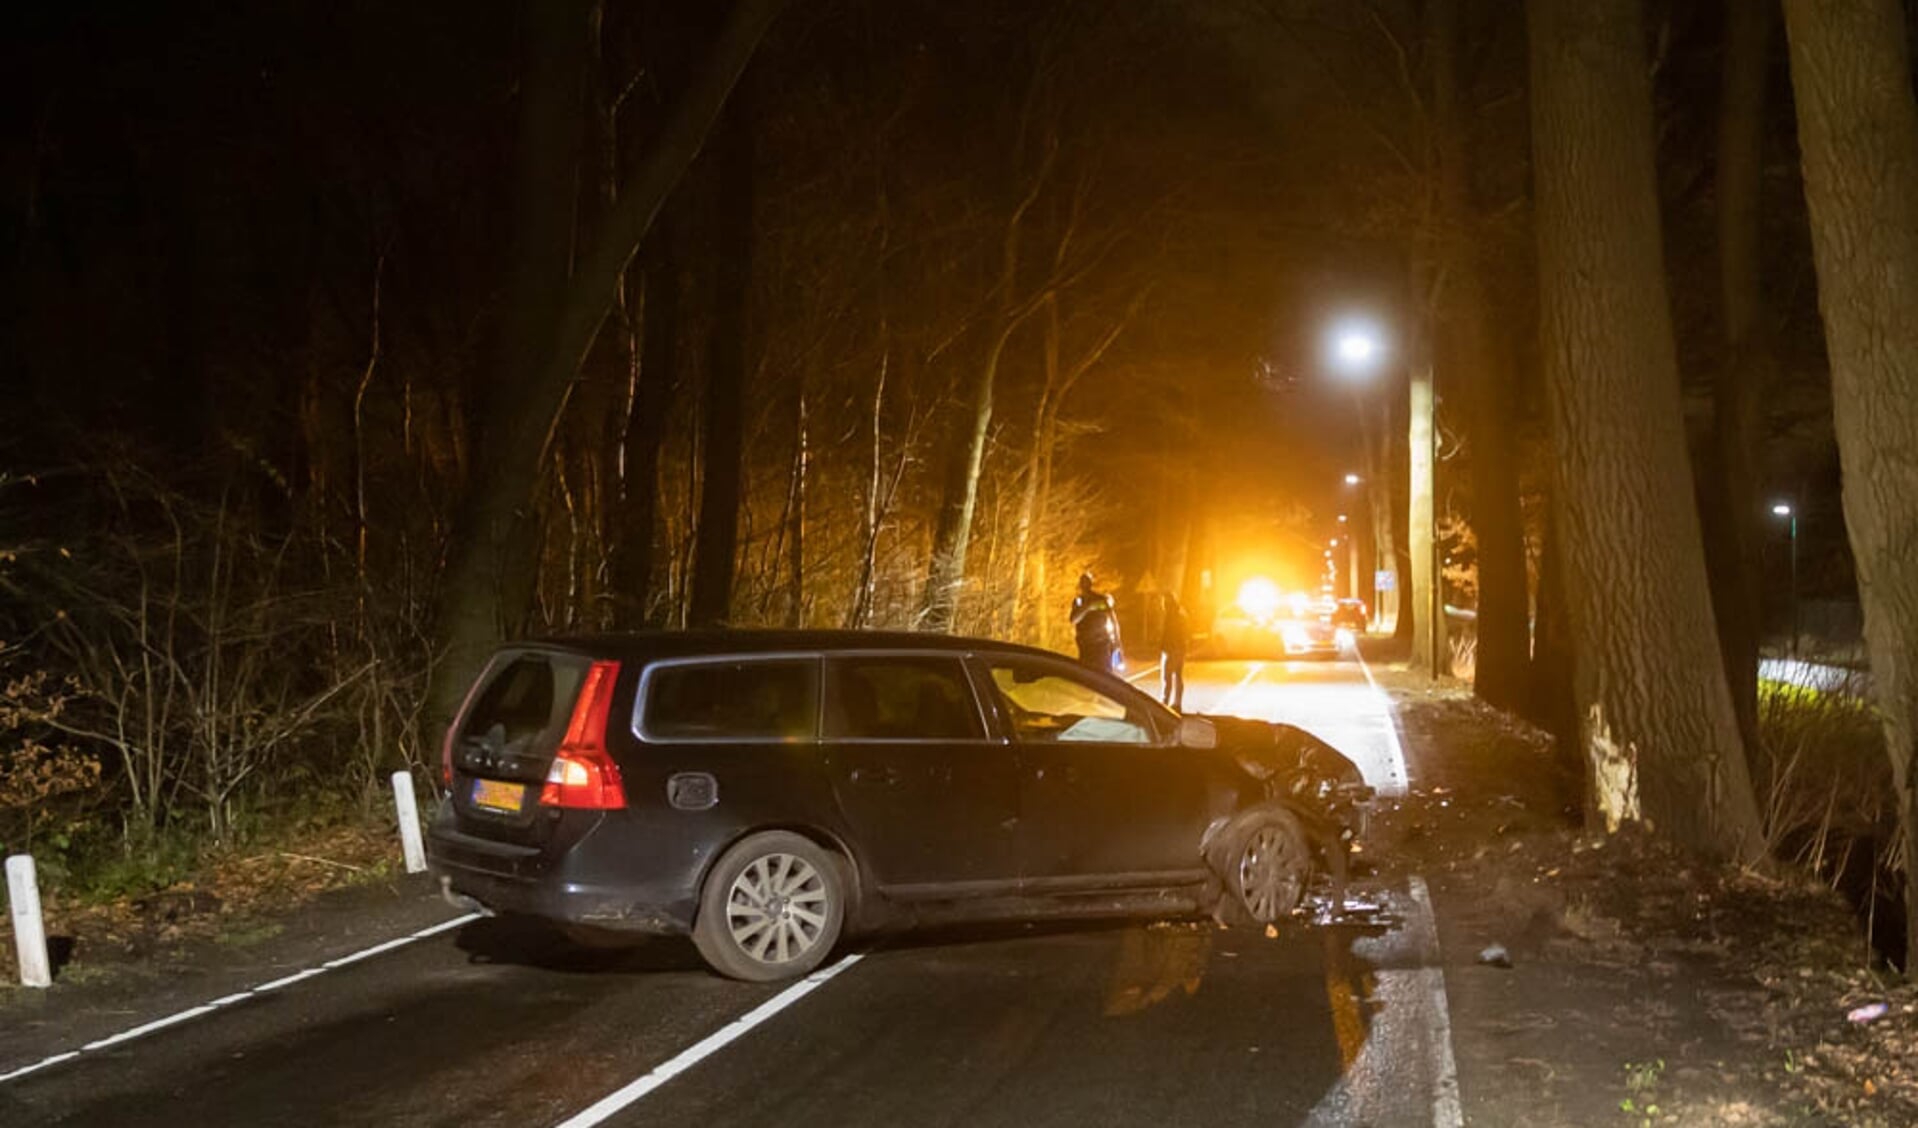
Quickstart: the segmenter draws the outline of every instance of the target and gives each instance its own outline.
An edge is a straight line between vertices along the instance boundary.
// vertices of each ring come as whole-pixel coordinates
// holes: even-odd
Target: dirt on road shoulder
[[[1874,959],[1845,901],[1820,884],[1701,862],[1641,834],[1592,835],[1582,825],[1578,771],[1545,734],[1478,702],[1458,684],[1438,685],[1388,669],[1379,679],[1395,698],[1414,779],[1413,793],[1383,816],[1370,848],[1382,865],[1424,872],[1433,889],[1467,1123],[1489,1125],[1918,1125],[1918,994]]]

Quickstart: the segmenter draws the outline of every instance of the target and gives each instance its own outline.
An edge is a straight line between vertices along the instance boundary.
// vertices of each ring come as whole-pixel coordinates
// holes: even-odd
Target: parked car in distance
[[[1333,627],[1349,630],[1356,636],[1364,633],[1368,627],[1369,615],[1368,608],[1364,602],[1355,598],[1342,598],[1336,601],[1330,620]]]
[[[443,744],[445,798],[428,834],[430,862],[451,900],[551,920],[586,943],[650,934],[688,934],[712,968],[736,979],[769,980],[802,975],[823,961],[843,933],[957,920],[1215,913],[1222,921],[1271,922],[1294,911],[1319,873],[1342,883],[1346,855],[1371,794],[1349,760],[1301,729],[1237,719],[1180,717],[1123,681],[1049,652],[972,638],[863,632],[681,632],[526,641],[501,647],[477,676]]]

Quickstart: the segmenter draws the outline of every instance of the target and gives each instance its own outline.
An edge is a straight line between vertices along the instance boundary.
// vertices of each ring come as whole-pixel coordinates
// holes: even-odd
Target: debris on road
[[[1492,944],[1483,949],[1478,955],[1477,962],[1483,965],[1507,969],[1513,968],[1513,964],[1506,948],[1500,944]]]
[[[1876,1002],[1855,1008],[1848,1012],[1847,1017],[1848,1022],[1855,1024],[1866,1024],[1884,1016],[1888,1011],[1888,1006],[1883,1002]]]

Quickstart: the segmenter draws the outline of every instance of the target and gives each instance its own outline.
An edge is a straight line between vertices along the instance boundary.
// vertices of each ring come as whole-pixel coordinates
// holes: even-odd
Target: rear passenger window
[[[814,659],[677,663],[655,667],[646,677],[639,727],[642,735],[649,740],[706,740],[801,741],[815,738],[818,697],[818,663]]]
[[[961,663],[956,659],[924,657],[865,657],[828,660],[827,737],[838,739],[913,740],[974,740],[984,737],[981,717]]]

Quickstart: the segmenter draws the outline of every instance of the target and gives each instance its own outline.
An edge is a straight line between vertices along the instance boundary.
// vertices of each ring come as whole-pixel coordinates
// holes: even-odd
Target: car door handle
[[[880,767],[878,768],[853,768],[850,773],[850,782],[883,786],[896,785],[899,781],[899,774],[891,767]]]

